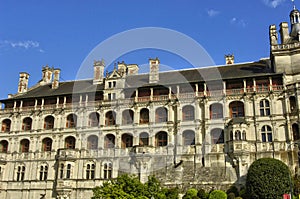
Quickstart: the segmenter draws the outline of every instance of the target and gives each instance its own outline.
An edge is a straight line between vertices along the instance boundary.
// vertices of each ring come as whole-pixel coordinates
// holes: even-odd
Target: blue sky
[[[85,59],[98,44],[119,33],[137,28],[150,27],[156,27],[165,28],[177,31],[191,38],[200,44],[208,53],[217,65],[224,65],[224,54],[234,53],[236,62],[256,61],[263,57],[269,57],[269,46],[268,31],[269,25],[274,24],[278,27],[280,22],[289,21],[289,13],[292,8],[291,0],[174,0],[84,0],[44,1],[30,0],[26,1],[8,0],[0,0],[0,65],[1,69],[0,78],[0,98],[6,98],[8,93],[16,93],[17,89],[19,72],[26,72],[30,73],[29,84],[34,86],[41,78],[41,67],[47,65],[61,69],[61,81],[76,79],[77,72]],[[187,67],[191,67],[185,60],[171,53],[155,49],[144,49],[121,55],[115,62],[123,60],[127,63],[136,63],[140,65],[147,64],[149,57],[160,57],[161,64],[169,66],[174,69]],[[300,2],[295,0],[296,6],[300,8]],[[99,59],[103,58],[99,54]]]

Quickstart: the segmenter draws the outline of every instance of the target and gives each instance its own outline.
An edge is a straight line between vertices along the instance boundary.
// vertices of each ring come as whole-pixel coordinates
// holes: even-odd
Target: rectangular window
[[[262,142],[266,142],[266,134],[264,133],[262,133]]]

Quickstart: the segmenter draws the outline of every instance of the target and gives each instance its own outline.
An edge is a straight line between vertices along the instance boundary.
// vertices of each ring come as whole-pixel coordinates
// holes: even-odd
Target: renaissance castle
[[[298,172],[299,163],[297,142],[299,141],[300,105],[300,12],[295,7],[290,13],[290,28],[287,22],[280,23],[278,32],[275,25],[271,25],[269,30],[270,50],[270,58],[248,63],[234,63],[234,55],[226,55],[226,65],[218,66],[159,72],[160,62],[158,58],[149,59],[150,72],[146,74],[139,74],[139,65],[119,62],[112,72],[104,74],[105,66],[104,61],[94,61],[94,79],[60,82],[60,69],[47,67],[42,67],[42,80],[32,87],[28,87],[29,74],[25,72],[20,73],[17,93],[1,101],[3,107],[0,111],[0,122],[2,126],[0,136],[0,198],[7,199],[57,198],[62,199],[75,199],[92,197],[92,189],[108,180],[124,173],[135,173],[144,183],[149,175],[155,175],[166,186],[177,186],[183,188],[190,186],[208,189],[212,187],[223,188],[232,184],[243,185],[249,166],[257,159],[264,157],[276,158],[286,163],[293,172]],[[216,78],[212,74],[219,74],[220,78]]]

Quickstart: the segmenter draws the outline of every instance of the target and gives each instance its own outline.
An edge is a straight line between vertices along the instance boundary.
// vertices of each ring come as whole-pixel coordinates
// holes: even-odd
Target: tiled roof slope
[[[224,80],[240,78],[253,77],[269,75],[275,75],[271,68],[268,60],[260,60],[262,61],[241,64],[237,64],[215,67],[199,68],[195,68],[165,72],[161,72],[159,75],[159,82],[156,83],[159,85],[168,85],[185,83],[190,82],[200,82],[216,80]],[[58,89],[51,89],[51,84],[44,85],[40,86],[35,86],[29,89],[29,91],[23,94],[14,95],[13,97],[6,100],[16,99],[33,98],[43,97],[58,96],[70,94],[75,93],[87,93],[91,92],[100,91],[104,89],[104,84],[97,85],[93,85],[93,80],[89,79],[90,80],[84,80],[64,82],[60,82]],[[147,86],[152,86],[148,83],[149,81],[149,74],[142,74],[138,75],[134,75],[126,77],[126,88],[133,88]]]

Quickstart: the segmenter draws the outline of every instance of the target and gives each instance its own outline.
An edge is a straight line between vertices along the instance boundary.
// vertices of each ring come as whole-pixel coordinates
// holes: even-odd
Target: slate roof
[[[251,77],[255,77],[269,75],[279,75],[272,72],[270,65],[270,60],[261,60],[257,62],[246,63],[242,64],[236,64],[223,66],[202,68],[194,68],[181,70],[177,70],[166,72],[161,72],[159,75],[159,82],[157,82],[157,85],[168,85],[185,83],[190,82],[201,82],[217,80],[225,80],[242,78]],[[104,89],[104,84],[97,85],[93,85],[93,79],[89,79],[87,80],[80,80],[76,81],[60,82],[58,89],[51,89],[51,84],[43,85],[37,85],[32,87],[26,93],[22,94],[18,94],[9,99],[1,100],[2,102],[7,100],[16,99],[32,98],[45,97],[66,95],[76,93],[87,93],[91,92],[100,91]],[[135,88],[140,87],[155,86],[155,84],[149,84],[149,74],[139,74],[126,77],[126,88]]]

